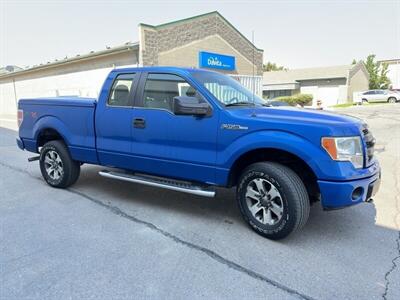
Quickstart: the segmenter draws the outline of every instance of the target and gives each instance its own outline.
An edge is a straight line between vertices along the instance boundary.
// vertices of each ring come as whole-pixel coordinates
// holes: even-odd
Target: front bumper
[[[321,203],[324,209],[337,209],[357,204],[371,199],[379,190],[381,178],[381,171],[379,165],[377,164],[373,166],[376,171],[372,176],[356,180],[346,181],[330,181],[318,180],[318,183],[321,194]]]

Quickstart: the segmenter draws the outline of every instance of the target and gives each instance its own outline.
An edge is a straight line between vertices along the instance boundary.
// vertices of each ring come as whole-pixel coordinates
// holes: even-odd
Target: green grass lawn
[[[342,104],[339,104],[332,106],[329,107],[336,108],[343,108],[350,107],[354,105],[354,106],[358,104],[355,103],[346,103]],[[372,103],[364,103],[361,105],[367,105],[365,106],[373,105],[377,105],[388,104],[388,102],[374,102]]]
[[[330,107],[337,108],[342,108],[349,107],[355,105],[355,103],[345,103],[341,104],[338,104]]]

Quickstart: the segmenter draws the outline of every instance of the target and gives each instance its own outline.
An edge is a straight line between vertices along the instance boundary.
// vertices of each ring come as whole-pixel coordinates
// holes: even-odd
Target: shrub
[[[295,94],[297,95],[288,96],[284,96],[276,98],[276,100],[287,102],[290,105],[294,106],[298,104],[299,105],[303,107],[304,105],[311,104],[309,103],[313,100],[313,96],[310,94]]]
[[[313,99],[313,95],[309,94],[297,94],[299,95],[295,95],[295,102],[300,105],[303,106],[311,103]]]

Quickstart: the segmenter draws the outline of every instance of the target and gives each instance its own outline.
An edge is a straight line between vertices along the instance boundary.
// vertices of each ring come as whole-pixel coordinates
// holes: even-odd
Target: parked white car
[[[393,91],[387,90],[377,89],[375,90],[371,90],[364,92],[358,97],[357,102],[360,104],[364,103],[381,102],[385,102],[394,103],[398,101],[400,101],[400,93]]]

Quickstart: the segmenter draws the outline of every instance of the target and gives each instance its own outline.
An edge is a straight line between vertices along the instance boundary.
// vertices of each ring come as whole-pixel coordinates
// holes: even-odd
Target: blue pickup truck
[[[311,204],[320,200],[323,210],[336,209],[367,201],[378,191],[380,182],[380,167],[374,156],[374,139],[367,125],[359,119],[341,115],[313,110],[288,107],[269,107],[259,98],[228,76],[211,71],[170,67],[144,67],[112,70],[106,79],[98,99],[73,97],[21,99],[18,106],[19,135],[17,142],[19,148],[41,154],[29,160],[39,160],[41,172],[45,181],[52,187],[66,188],[76,182],[80,174],[80,166],[85,163],[105,166],[99,174],[108,178],[138,183],[208,197],[214,197],[216,187],[236,187],[238,206],[245,221],[258,233],[270,239],[281,239],[303,226],[308,219]]]

